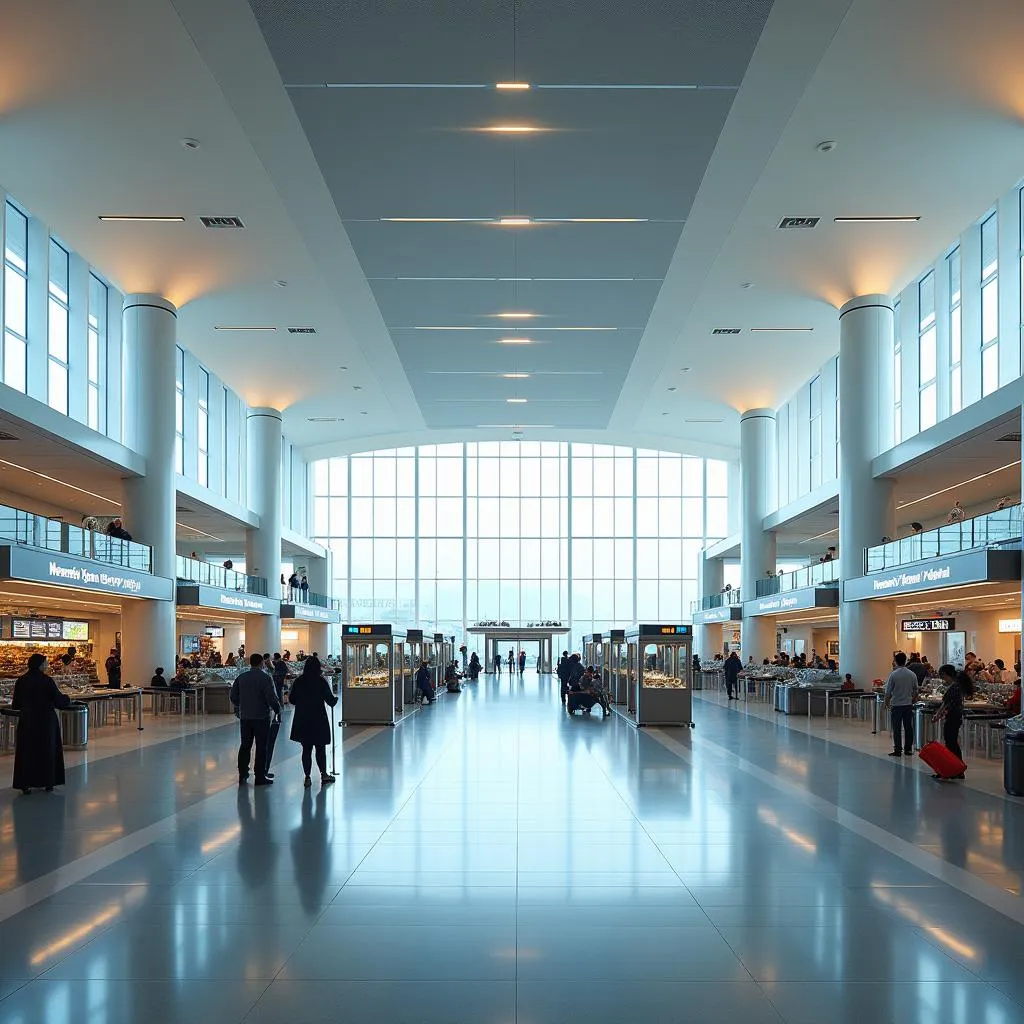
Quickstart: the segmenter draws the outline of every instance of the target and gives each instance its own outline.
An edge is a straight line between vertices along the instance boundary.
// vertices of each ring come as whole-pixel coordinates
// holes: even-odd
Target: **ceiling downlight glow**
[[[499,339],[498,343],[506,345],[528,345],[533,343],[531,338],[514,337],[512,338],[505,338]]]
[[[522,82],[498,82],[495,86],[496,89],[506,91],[525,91],[530,89],[531,87],[530,83]]]
[[[529,312],[504,312],[497,314],[498,317],[504,319],[531,319],[536,317],[536,314]]]
[[[526,404],[528,400],[525,398],[517,397],[506,398],[506,402],[510,404]]]
[[[548,131],[548,129],[530,125],[514,124],[500,124],[481,128],[477,131],[488,133],[527,134]]]
[[[511,372],[507,373],[503,373],[502,377],[506,379],[527,379],[530,377],[530,373],[521,372]]]
[[[529,226],[534,222],[528,217],[523,217],[516,216],[512,217],[502,217],[496,222],[499,226],[510,227],[520,227]]]

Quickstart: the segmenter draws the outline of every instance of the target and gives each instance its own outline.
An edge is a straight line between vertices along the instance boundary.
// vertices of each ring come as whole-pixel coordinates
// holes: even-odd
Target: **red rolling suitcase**
[[[923,746],[919,752],[920,758],[938,775],[944,779],[950,779],[964,774],[966,770],[966,764],[942,744],[936,741],[930,741]]]

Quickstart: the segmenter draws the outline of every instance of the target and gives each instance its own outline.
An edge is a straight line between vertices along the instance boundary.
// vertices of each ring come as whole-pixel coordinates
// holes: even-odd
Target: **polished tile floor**
[[[694,705],[698,729],[637,732],[618,717],[564,716],[552,680],[529,674],[523,680],[491,677],[418,713],[395,730],[338,730],[336,786],[303,791],[295,746],[281,740],[273,788],[236,787],[233,726],[193,730],[70,769],[68,787],[53,796],[0,794],[0,1024],[27,1024],[408,1022],[412,1024],[548,1024],[552,1022],[804,1022],[1016,1024],[1024,1020],[1024,803],[931,780],[919,771],[706,700]]]

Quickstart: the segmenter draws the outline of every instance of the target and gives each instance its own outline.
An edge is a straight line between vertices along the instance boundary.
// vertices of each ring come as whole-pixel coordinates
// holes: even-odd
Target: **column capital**
[[[852,298],[843,305],[839,312],[840,319],[849,312],[856,310],[877,307],[884,308],[892,311],[894,307],[893,299],[888,295],[878,293],[859,296]]]
[[[164,297],[154,293],[132,293],[124,296],[122,310],[124,312],[137,307],[145,307],[158,309],[169,313],[173,316],[177,317],[177,308],[174,303]]]
[[[271,407],[253,407],[247,409],[247,419],[258,417],[266,417],[280,421],[282,417],[281,411]]]
[[[775,410],[770,408],[755,408],[742,412],[740,419],[741,423],[748,419],[765,418],[769,418],[773,420],[777,418]]]

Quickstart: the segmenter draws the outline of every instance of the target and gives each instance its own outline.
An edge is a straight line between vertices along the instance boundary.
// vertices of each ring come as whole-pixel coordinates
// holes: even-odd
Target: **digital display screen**
[[[63,640],[63,620],[11,618],[11,635],[13,639],[44,640]]]
[[[661,635],[685,635],[689,634],[690,626],[661,626]]]
[[[88,641],[89,637],[89,622],[79,621],[64,620],[62,624],[63,630],[63,639],[71,641]]]
[[[206,636],[212,638],[224,638],[224,627],[214,626],[206,626],[204,632]]]
[[[373,630],[372,626],[345,626],[345,633],[349,635],[368,635],[372,634]]]
[[[181,653],[186,654],[194,654],[199,652],[200,646],[200,639],[198,635],[181,635],[180,642]]]
[[[951,618],[939,617],[940,618],[902,619],[902,632],[909,633],[932,631],[952,631],[955,627],[955,619]]]

